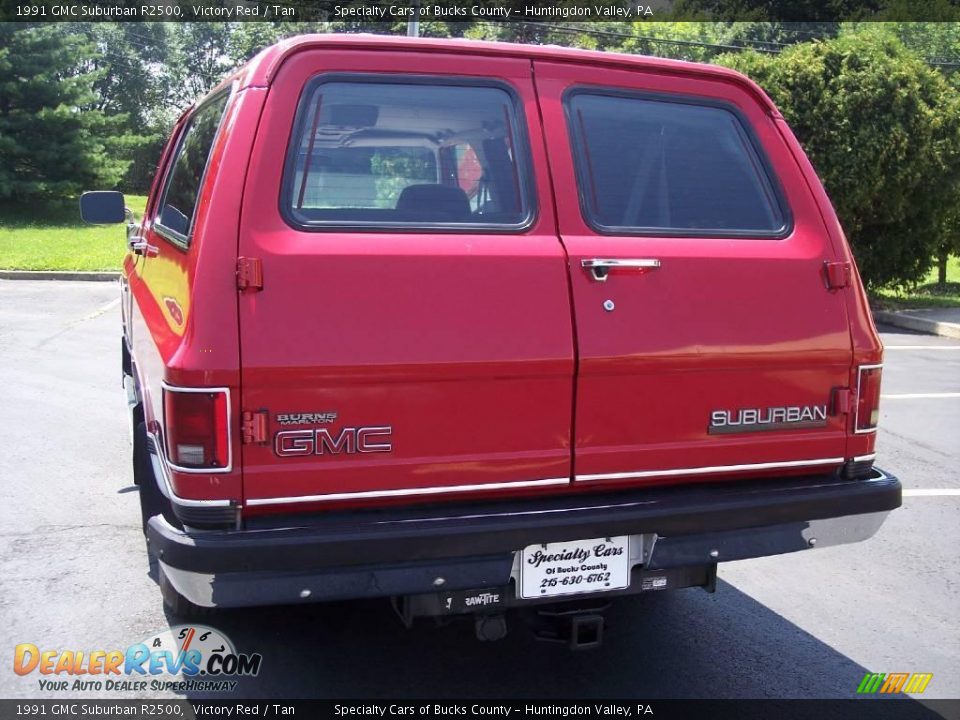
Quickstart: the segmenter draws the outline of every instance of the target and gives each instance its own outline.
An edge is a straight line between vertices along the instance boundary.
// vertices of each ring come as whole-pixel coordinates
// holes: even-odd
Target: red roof
[[[263,87],[268,86],[281,65],[292,54],[306,50],[329,47],[348,47],[352,49],[389,50],[403,50],[428,53],[436,52],[523,58],[595,65],[719,79],[735,84],[750,91],[770,109],[775,110],[773,104],[758,86],[741,73],[716,65],[697,63],[640,55],[584,50],[556,46],[439,38],[414,38],[403,36],[364,34],[313,34],[289,38],[265,49],[221,84],[238,80],[240,88],[254,86]]]

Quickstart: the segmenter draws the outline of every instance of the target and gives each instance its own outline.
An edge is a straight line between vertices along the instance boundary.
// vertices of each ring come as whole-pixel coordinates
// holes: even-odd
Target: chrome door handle
[[[593,279],[599,282],[605,282],[610,271],[614,269],[632,269],[644,272],[659,268],[661,264],[660,259],[619,259],[594,258],[590,259],[581,259],[581,267],[590,271]]]
[[[136,254],[150,257],[155,256],[159,253],[159,248],[151,244],[143,238],[139,236],[135,236],[128,239],[128,246],[130,250]]]

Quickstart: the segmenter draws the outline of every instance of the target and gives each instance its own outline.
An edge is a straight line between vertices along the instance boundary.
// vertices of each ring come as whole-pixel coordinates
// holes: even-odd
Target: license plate
[[[630,583],[630,565],[629,536],[609,537],[567,542],[532,545],[521,550],[520,567],[520,598],[529,599],[608,591],[627,588]]]

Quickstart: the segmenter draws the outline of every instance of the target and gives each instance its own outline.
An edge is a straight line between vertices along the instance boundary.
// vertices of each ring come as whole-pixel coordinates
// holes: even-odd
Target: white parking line
[[[901,494],[905,497],[919,497],[942,496],[960,496],[960,489],[904,489]]]
[[[883,348],[887,350],[960,350],[960,346],[944,345],[934,345],[930,346],[926,345],[915,345],[893,346],[888,345]]]
[[[79,322],[81,322],[93,319],[107,312],[120,303],[120,298],[117,297],[94,311],[83,317]]]
[[[898,394],[881,394],[881,399],[890,399],[894,400],[901,399],[930,399],[953,398],[960,398],[960,392],[949,392],[945,393],[920,393]]]

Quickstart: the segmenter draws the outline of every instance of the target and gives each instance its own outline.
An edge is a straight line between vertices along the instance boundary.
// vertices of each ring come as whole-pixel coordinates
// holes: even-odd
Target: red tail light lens
[[[856,432],[869,432],[875,430],[878,425],[882,366],[860,366],[859,371],[856,417]]]
[[[163,391],[164,397],[164,429],[167,457],[170,463],[177,467],[190,470],[229,470],[230,462],[229,437],[229,409],[227,390],[187,389],[165,387]]]

